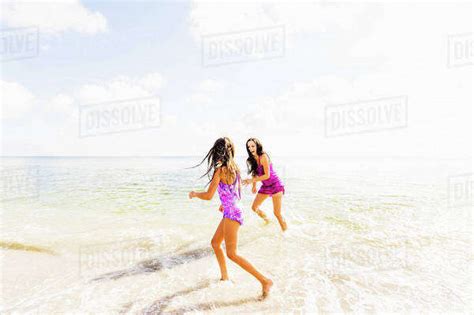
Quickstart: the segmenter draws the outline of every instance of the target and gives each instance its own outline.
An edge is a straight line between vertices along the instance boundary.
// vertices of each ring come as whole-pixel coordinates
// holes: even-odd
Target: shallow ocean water
[[[472,313],[472,166],[470,160],[447,160],[392,158],[273,158],[275,169],[285,183],[286,193],[283,199],[283,212],[290,229],[283,234],[272,212],[271,200],[265,201],[262,208],[273,221],[266,226],[249,208],[254,197],[246,187],[241,203],[245,221],[239,232],[239,253],[275,282],[270,298],[262,302],[256,300],[260,292],[260,284],[231,261],[227,261],[231,282],[219,282],[219,268],[210,246],[210,240],[221,218],[217,193],[211,202],[188,199],[187,194],[192,189],[202,189],[207,180],[198,180],[202,169],[185,169],[200,161],[199,157],[180,158],[2,158],[1,225],[2,288],[1,313],[93,313],[122,314],[255,312],[266,313],[417,312],[442,313],[449,312]]]

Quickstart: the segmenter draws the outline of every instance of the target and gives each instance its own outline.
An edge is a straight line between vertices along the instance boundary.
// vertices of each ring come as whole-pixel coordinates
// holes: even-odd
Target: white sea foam
[[[249,209],[254,196],[246,190],[241,203],[246,223],[240,228],[238,253],[276,283],[268,301],[257,302],[262,287],[252,276],[227,259],[230,281],[220,282],[220,271],[209,243],[222,216],[218,209],[218,196],[211,202],[188,199],[187,191],[204,187],[205,181],[197,181],[200,169],[183,169],[195,164],[200,158],[136,159],[2,159],[3,168],[36,168],[38,173],[24,173],[38,178],[22,181],[38,194],[18,196],[22,189],[15,190],[15,199],[3,198],[1,241],[19,244],[16,248],[2,249],[3,293],[0,312],[143,313],[147,311],[223,313],[259,312],[263,313],[314,312],[467,312],[472,309],[472,185],[470,207],[449,197],[452,176],[472,173],[470,161],[398,159],[296,159],[271,157],[286,187],[282,211],[290,228],[283,234],[273,214],[271,200],[264,201],[262,208],[273,222],[267,226]],[[58,255],[22,250],[35,247],[52,249]],[[465,181],[456,177],[456,188]]]

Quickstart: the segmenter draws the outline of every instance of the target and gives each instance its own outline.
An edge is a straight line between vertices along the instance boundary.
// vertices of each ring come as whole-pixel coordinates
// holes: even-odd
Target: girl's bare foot
[[[264,280],[266,281],[262,283],[262,295],[260,299],[261,300],[262,300],[268,297],[269,295],[270,290],[273,285],[273,281],[271,279]]]
[[[270,222],[270,221],[266,215],[262,210],[257,210],[256,213],[264,220],[265,224],[269,224]]]
[[[230,279],[227,277],[221,277],[220,281],[227,281]]]

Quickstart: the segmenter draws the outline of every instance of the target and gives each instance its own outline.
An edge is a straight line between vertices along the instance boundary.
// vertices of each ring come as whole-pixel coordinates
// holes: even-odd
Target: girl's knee
[[[221,243],[214,240],[212,240],[211,243],[212,248],[215,250],[220,248],[220,245]]]
[[[227,257],[231,260],[235,260],[237,258],[237,254],[236,251],[230,250],[226,251],[226,253]]]

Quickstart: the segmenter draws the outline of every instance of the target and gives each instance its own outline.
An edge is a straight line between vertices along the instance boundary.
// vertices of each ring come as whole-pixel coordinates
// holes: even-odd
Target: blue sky
[[[269,150],[279,155],[337,155],[465,157],[472,155],[472,66],[447,67],[448,35],[472,32],[472,5],[468,3],[421,4],[368,4],[307,1],[303,3],[265,1],[208,3],[199,1],[161,2],[103,2],[66,0],[55,6],[53,2],[2,2],[1,29],[30,26],[38,27],[40,34],[39,54],[33,58],[2,62],[2,155],[179,155],[202,154],[218,136],[230,135],[243,151],[243,144],[250,135],[261,138]],[[102,103],[153,95],[160,97],[160,128],[147,128],[85,138],[78,137],[78,107],[92,103]],[[349,126],[349,136],[326,138],[323,132],[328,118],[323,115],[326,106],[401,96],[408,96],[408,121],[405,128],[388,129],[381,125],[366,126],[368,133],[358,133]],[[245,62],[208,67],[202,65],[202,37],[224,33],[258,35],[258,28],[283,26],[285,49],[282,57],[275,59],[248,55]]]

